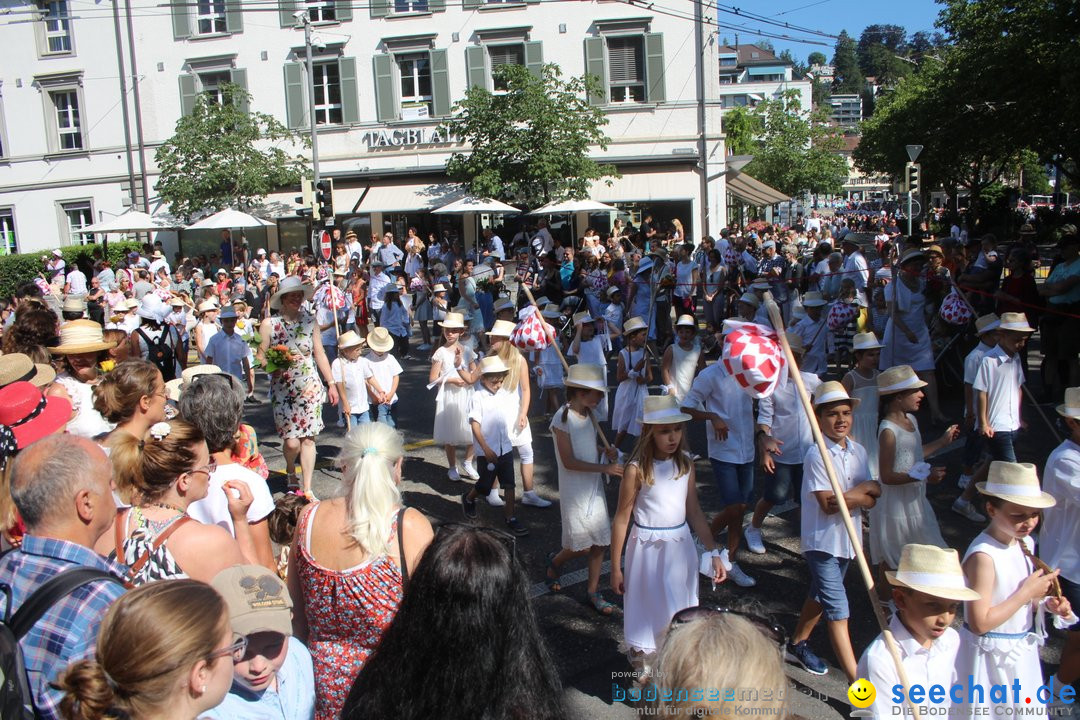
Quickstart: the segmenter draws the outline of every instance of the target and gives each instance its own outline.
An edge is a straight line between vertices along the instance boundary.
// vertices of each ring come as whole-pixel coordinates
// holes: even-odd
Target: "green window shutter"
[[[652,103],[660,103],[666,101],[665,80],[665,65],[663,47],[663,33],[646,33],[644,37],[646,66],[645,78],[646,82],[646,101]]]
[[[463,0],[463,9],[468,10],[474,10],[478,8],[482,5],[484,0]]]
[[[299,9],[296,0],[279,0],[279,20],[281,28],[292,28],[297,26],[297,21],[293,14]]]
[[[179,40],[189,38],[191,33],[189,12],[190,12],[189,6],[185,0],[174,0],[170,3],[171,11],[174,39]]]
[[[451,101],[447,49],[430,50],[430,63],[432,78],[433,112],[434,116],[441,117],[449,115],[451,111]]]
[[[391,121],[398,118],[398,109],[395,101],[396,95],[394,86],[393,57],[388,54],[375,54],[373,58],[375,80],[377,115],[378,121]]]
[[[343,124],[350,124],[359,122],[359,97],[355,58],[349,57],[343,57],[338,60]]]
[[[380,18],[387,17],[390,13],[390,0],[370,0],[370,18]]]
[[[542,77],[543,58],[542,43],[541,41],[524,42],[524,50],[525,66],[529,72],[538,78]]]
[[[230,72],[230,82],[244,90],[248,90],[247,77],[247,73],[246,69],[232,69]],[[237,107],[245,113],[250,112],[249,100],[246,96],[243,100],[237,103]]]
[[[438,12],[444,12],[446,8],[446,0],[429,0],[429,11],[433,13]]]
[[[193,112],[196,102],[198,94],[196,84],[196,77],[192,74],[187,73],[179,75],[180,100],[182,116],[188,116]]]
[[[599,93],[589,95],[589,104],[600,105],[608,103],[608,79],[607,75],[604,38],[600,37],[589,37],[584,40],[585,62],[586,73],[596,76],[599,80],[601,85]]]
[[[352,3],[347,0],[340,0],[340,2],[334,2],[334,17],[337,18],[338,22],[349,22],[352,18]]]
[[[466,46],[466,64],[468,88],[477,87],[484,89],[489,89],[487,80],[486,55],[486,49],[482,46]]]
[[[226,32],[231,33],[240,33],[243,29],[243,17],[241,4],[241,0],[226,0],[225,8],[226,12]]]
[[[286,97],[286,124],[291,128],[301,128],[305,126],[306,86],[302,62],[285,63],[284,70]]]

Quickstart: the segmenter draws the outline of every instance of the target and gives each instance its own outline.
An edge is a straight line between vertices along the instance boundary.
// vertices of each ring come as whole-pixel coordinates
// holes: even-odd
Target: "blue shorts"
[[[772,475],[765,473],[765,486],[762,496],[766,501],[779,506],[792,498],[797,499],[802,497],[802,478],[803,468],[802,463],[795,465],[786,465],[782,463],[777,463],[772,467],[776,468]]]
[[[844,584],[844,578],[851,560],[847,558],[839,558],[822,551],[809,550],[803,553],[806,559],[810,573],[810,585],[809,596],[823,607],[824,615],[827,621],[837,621],[846,619],[850,616],[848,600]]]
[[[748,504],[753,490],[754,470],[753,462],[741,464],[731,463],[710,458],[714,474],[714,480],[720,494],[722,505],[727,506],[733,505]]]
[[[1058,577],[1061,587],[1063,596],[1068,600],[1073,609],[1075,615],[1079,607],[1080,609],[1080,584],[1072,581],[1062,576]],[[1080,621],[1067,628],[1071,632],[1080,632]]]

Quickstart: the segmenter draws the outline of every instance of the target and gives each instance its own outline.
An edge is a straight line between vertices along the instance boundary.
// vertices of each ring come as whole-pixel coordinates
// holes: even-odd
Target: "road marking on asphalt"
[[[582,568],[571,572],[561,574],[559,582],[563,590],[573,585],[579,584],[587,581],[588,575],[588,568]],[[542,596],[546,594],[552,594],[547,586],[546,582],[542,581],[534,584],[530,589],[529,594],[530,599]],[[610,573],[610,561],[604,561],[601,568],[601,576]]]
[[[431,446],[435,445],[435,441],[432,439],[426,439],[403,445],[405,451],[409,451]]]

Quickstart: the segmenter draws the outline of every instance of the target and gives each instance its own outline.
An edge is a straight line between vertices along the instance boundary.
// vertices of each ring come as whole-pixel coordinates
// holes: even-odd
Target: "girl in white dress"
[[[614,606],[603,598],[598,587],[604,554],[611,541],[610,523],[601,474],[622,477],[623,467],[616,463],[618,452],[614,447],[608,448],[602,460],[597,435],[590,416],[607,390],[605,367],[594,364],[577,364],[571,367],[566,381],[567,404],[553,416],[550,426],[555,446],[559,477],[559,491],[561,522],[561,551],[548,554],[547,585],[553,593],[561,590],[559,568],[567,561],[584,555],[588,556],[588,600],[600,615],[612,615]]]
[[[867,450],[870,468],[870,476],[872,480],[878,481],[878,445],[877,440],[879,421],[879,403],[877,379],[880,372],[878,368],[882,346],[874,333],[859,333],[853,339],[853,351],[855,359],[855,367],[846,374],[841,381],[850,396],[860,400],[853,412],[853,418],[850,436]]]
[[[605,352],[605,340],[607,336],[596,332],[596,319],[587,312],[576,313],[573,319],[576,327],[575,335],[571,343],[569,354],[576,357],[576,363],[598,365],[605,369],[605,383],[606,379],[607,358]],[[594,411],[595,416],[599,422],[607,421],[609,411],[606,391]]]
[[[697,323],[692,315],[681,315],[676,322],[676,342],[672,343],[665,351],[661,361],[661,375],[668,394],[674,395],[680,402],[685,398],[695,377],[706,366],[700,343],[696,337]]]
[[[930,468],[923,460],[947,445],[959,436],[958,425],[951,426],[935,441],[924,445],[915,416],[924,397],[921,389],[925,384],[908,365],[887,369],[878,376],[878,386],[882,415],[878,438],[881,496],[870,512],[870,550],[873,561],[881,567],[882,572],[897,569],[903,546],[907,544],[930,545],[948,547],[941,534],[937,519],[926,495],[926,485],[939,483],[945,475],[945,467]],[[886,589],[889,585],[882,581],[881,586]]]
[[[477,365],[475,352],[458,342],[465,328],[463,314],[448,312],[444,321],[439,323],[443,330],[444,344],[432,356],[428,388],[438,387],[433,435],[435,443],[444,445],[448,466],[448,477],[454,481],[459,481],[462,474],[472,479],[480,479],[475,467],[475,453],[472,432],[468,420],[468,409],[474,384],[477,380]],[[460,473],[456,461],[456,446],[465,445],[467,449]]]
[[[624,336],[627,346],[620,351],[617,362],[617,378],[619,382],[612,411],[611,425],[616,434],[614,445],[618,448],[627,434],[638,436],[641,432],[640,420],[644,401],[648,393],[648,384],[652,378],[652,370],[646,346],[646,323],[639,317],[632,317],[624,325]]]
[[[539,388],[546,397],[546,410],[548,414],[553,414],[561,404],[561,395],[560,390],[563,386],[564,370],[557,350],[550,342],[546,347],[536,353],[534,362],[536,366],[536,374]],[[557,305],[549,304],[541,310],[541,316],[546,320],[556,320],[561,316]],[[558,342],[558,336],[554,339]]]
[[[970,716],[972,705],[982,707],[985,714],[993,704],[995,714],[1045,714],[1045,705],[1037,701],[1026,704],[1024,698],[1035,698],[1037,689],[1043,684],[1039,653],[1046,637],[1044,608],[1062,619],[1073,615],[1066,598],[1046,598],[1059,571],[1048,574],[1035,569],[1028,556],[1035,552],[1031,534],[1037,526],[1041,509],[1055,506],[1055,498],[1041,490],[1034,465],[992,461],[986,482],[977,483],[977,488],[987,499],[986,509],[990,519],[990,526],[975,538],[964,557],[963,568],[968,584],[982,598],[965,603],[965,623],[960,632],[961,642],[956,663],[956,675],[963,680],[972,674],[971,685],[981,684],[985,694],[979,703],[971,703],[967,691],[960,702],[953,705],[958,716]],[[988,689],[995,684],[1010,687],[1006,698],[990,698]],[[1020,683],[1019,697],[1015,699],[1011,689],[1014,679]]]
[[[727,574],[722,556],[716,545],[698,501],[694,467],[688,451],[686,424],[691,418],[681,412],[674,396],[649,396],[645,399],[642,423],[644,430],[629,458],[621,481],[618,504],[611,531],[611,584],[616,593],[624,595],[624,641],[632,666],[647,674],[658,647],[675,612],[698,604],[699,561],[689,522],[700,542],[705,546],[714,583],[723,582]],[[625,576],[621,558],[626,543]]]

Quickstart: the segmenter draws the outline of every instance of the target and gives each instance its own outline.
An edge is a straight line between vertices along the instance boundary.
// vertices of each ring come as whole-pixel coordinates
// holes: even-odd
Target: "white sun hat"
[[[1013,463],[1001,461],[992,461],[989,469],[987,481],[976,483],[976,488],[984,495],[1001,499],[1026,507],[1040,509],[1052,507],[1058,503],[1053,496],[1041,490],[1035,466],[1030,463]]]
[[[957,551],[930,545],[908,544],[903,546],[898,569],[884,572],[888,582],[894,585],[909,588],[939,598],[958,601],[971,601],[981,599],[979,593],[969,588],[966,584]]]

